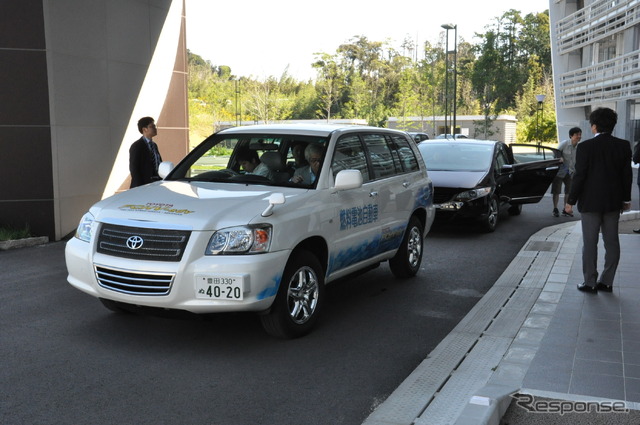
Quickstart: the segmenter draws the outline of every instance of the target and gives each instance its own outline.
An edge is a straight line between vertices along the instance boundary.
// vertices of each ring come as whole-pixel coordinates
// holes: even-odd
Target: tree
[[[269,77],[263,81],[249,81],[246,85],[246,99],[244,104],[248,114],[252,115],[255,120],[267,123],[280,120],[285,120],[290,118],[293,107],[293,103],[280,89],[280,82],[273,77]]]
[[[316,87],[317,95],[319,99],[320,109],[322,116],[326,118],[327,122],[331,119],[331,112],[332,108],[338,101],[341,97],[343,88],[344,80],[342,71],[336,61],[336,57],[325,53],[318,53],[316,62],[313,65],[317,72],[318,78],[316,82]]]
[[[373,126],[385,126],[389,116],[409,117],[418,115],[423,123],[428,116],[444,115],[444,95],[445,59],[444,33],[441,32],[437,43],[426,42],[421,50],[410,37],[405,38],[396,50],[389,40],[374,41],[358,34],[336,48],[334,53],[317,53],[311,66],[316,69],[316,81],[298,82],[285,70],[280,77],[269,77],[261,81],[251,78],[233,76],[231,68],[225,65],[214,65],[189,51],[189,89],[191,127],[201,128],[202,133],[217,129],[225,121],[233,122],[237,112],[241,112],[243,120],[271,122],[284,119],[335,118],[364,118]],[[459,39],[456,55],[457,86],[455,101],[457,113],[468,115],[483,114],[480,136],[489,137],[492,122],[498,114],[516,112],[518,119],[518,135],[530,135],[536,112],[535,94],[544,92],[549,100],[545,103],[544,124],[550,132],[539,132],[551,141],[553,125],[546,126],[553,117],[551,66],[548,12],[523,16],[513,8],[499,16],[480,34],[476,34],[480,41],[474,44]],[[408,129],[413,123],[405,119],[401,125]],[[240,90],[240,96],[236,94],[236,85]]]

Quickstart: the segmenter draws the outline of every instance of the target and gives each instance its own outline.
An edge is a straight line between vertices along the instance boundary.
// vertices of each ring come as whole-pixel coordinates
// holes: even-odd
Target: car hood
[[[279,208],[296,208],[293,204],[304,202],[310,191],[300,189],[254,185],[194,182],[163,181],[132,189],[102,200],[90,209],[97,221],[116,223],[133,226],[137,225],[179,228],[194,230],[209,230],[252,223],[269,205],[268,199],[272,193],[284,193],[286,200],[284,205],[277,205],[274,210],[274,216]]]
[[[445,187],[470,189],[474,188],[482,184],[487,179],[488,173],[487,171],[474,172],[470,171],[430,171],[428,173],[433,183],[433,187]]]

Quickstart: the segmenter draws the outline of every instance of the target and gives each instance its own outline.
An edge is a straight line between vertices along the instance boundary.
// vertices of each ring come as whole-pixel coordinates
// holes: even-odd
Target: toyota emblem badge
[[[129,249],[133,250],[136,250],[142,247],[144,242],[143,238],[139,236],[131,236],[127,239],[126,244],[126,245]]]

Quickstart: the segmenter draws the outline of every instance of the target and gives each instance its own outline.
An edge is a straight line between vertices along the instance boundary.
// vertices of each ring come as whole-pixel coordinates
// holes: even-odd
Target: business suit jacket
[[[131,183],[130,188],[132,188],[146,184],[159,179],[153,155],[144,137],[142,137],[132,144],[129,151],[129,166],[131,177]],[[159,161],[162,161],[161,156]]]
[[[300,176],[301,176],[303,180],[302,183],[308,185],[312,184],[312,174],[310,165],[308,165],[296,169],[293,177]]]
[[[578,202],[578,211],[583,212],[603,213],[622,210],[623,202],[631,200],[632,173],[631,166],[631,150],[629,142],[612,136],[607,133],[602,133],[591,139],[585,140],[578,144],[576,156],[576,169],[567,203],[574,205]]]
[[[640,141],[636,143],[633,153],[633,162],[637,164],[640,164]],[[638,174],[637,182],[640,187],[640,171]]]

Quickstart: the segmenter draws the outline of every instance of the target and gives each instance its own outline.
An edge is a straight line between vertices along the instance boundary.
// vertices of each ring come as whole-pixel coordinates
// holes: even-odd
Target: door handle
[[[371,192],[370,193],[370,197],[376,197],[378,196],[378,192],[377,191],[373,191]]]
[[[410,183],[408,182],[403,182],[402,185],[404,188],[408,188],[410,185]]]

